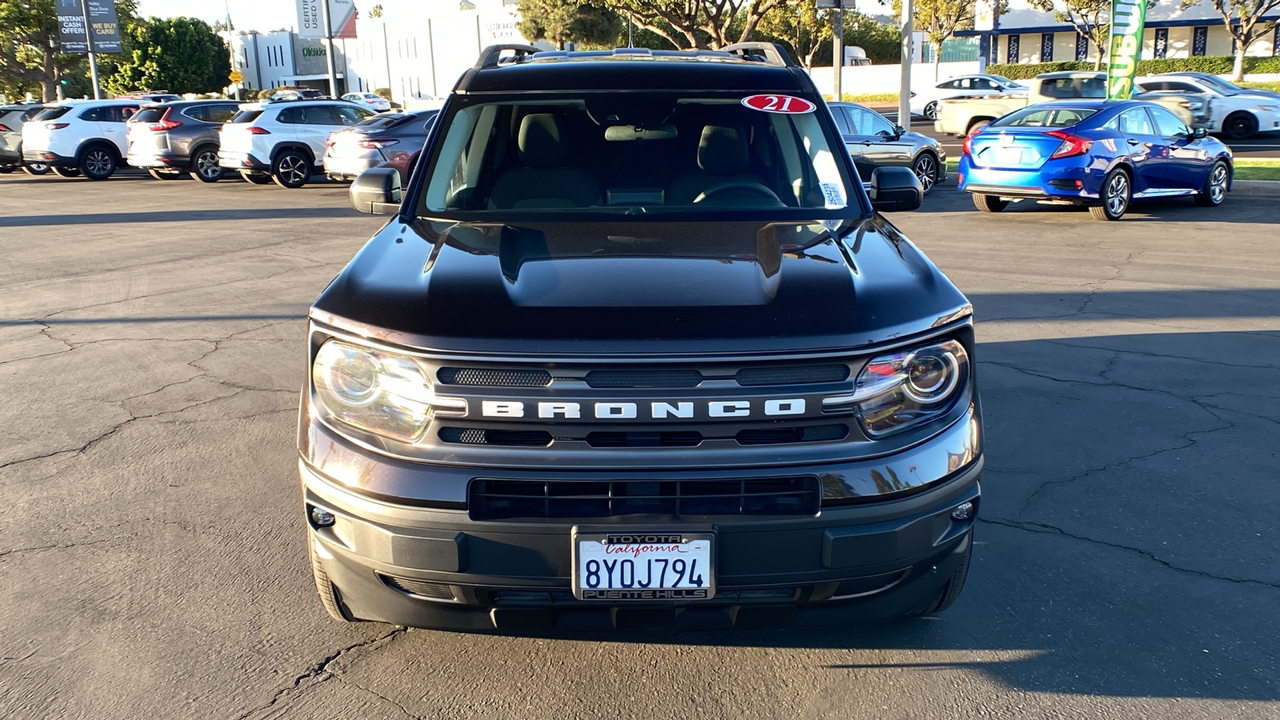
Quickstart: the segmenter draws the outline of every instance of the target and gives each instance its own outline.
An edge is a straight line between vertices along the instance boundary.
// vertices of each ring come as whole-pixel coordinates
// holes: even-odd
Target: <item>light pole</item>
[[[910,110],[911,65],[913,52],[913,32],[912,19],[914,12],[914,0],[903,0],[902,5],[901,30],[901,70],[900,93],[898,109],[898,124],[909,130],[911,121]]]
[[[324,36],[327,65],[329,89],[329,95],[334,98],[338,97],[336,77],[336,69],[333,50],[331,17],[328,0],[320,0],[322,11],[322,21],[324,25]]]
[[[833,100],[837,102],[842,101],[843,94],[842,89],[843,45],[843,0],[835,0],[833,10],[833,83],[834,87]]]
[[[91,72],[91,76],[95,100],[101,99],[95,54],[93,50],[90,22],[87,6],[87,0],[81,0],[82,17],[83,17],[86,48]]]

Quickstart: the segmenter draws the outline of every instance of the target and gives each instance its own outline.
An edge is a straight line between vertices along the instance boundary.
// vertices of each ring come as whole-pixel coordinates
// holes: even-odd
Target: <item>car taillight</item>
[[[1047,132],[1048,136],[1060,139],[1062,141],[1050,156],[1050,159],[1055,159],[1086,154],[1092,145],[1092,141],[1084,138],[1067,133],[1056,131]]]
[[[965,136],[962,143],[962,156],[970,156],[970,141],[972,137],[972,134]]]
[[[910,93],[909,97],[912,98],[916,97],[918,95],[914,92],[910,92]]]
[[[272,134],[264,128],[257,126],[250,126],[247,131],[252,134],[259,135]]]
[[[182,123],[168,120],[164,120],[154,123],[148,123],[145,127],[149,130],[154,132],[167,131],[182,125]]]
[[[364,139],[357,142],[357,146],[363,149],[379,149],[393,145],[398,144],[399,140],[395,139],[375,140]]]
[[[14,132],[6,125],[2,123],[0,123],[0,132]]]
[[[47,129],[52,130],[57,130],[65,128],[69,126],[69,123],[62,123],[46,122],[45,125]]]

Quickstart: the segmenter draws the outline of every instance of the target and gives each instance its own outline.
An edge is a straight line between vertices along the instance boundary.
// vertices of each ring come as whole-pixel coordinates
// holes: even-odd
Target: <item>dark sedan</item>
[[[331,133],[327,141],[324,162],[325,173],[331,180],[351,180],[365,170],[386,164],[399,170],[403,180],[407,182],[408,171],[422,149],[437,115],[437,109],[403,113],[384,113],[368,118],[352,127]]]
[[[873,171],[878,167],[899,166],[910,167],[919,179],[926,194],[946,179],[946,155],[940,143],[933,138],[907,130],[890,122],[878,113],[866,107],[854,103],[834,102],[828,104],[843,136],[845,144],[864,183],[869,182]]]

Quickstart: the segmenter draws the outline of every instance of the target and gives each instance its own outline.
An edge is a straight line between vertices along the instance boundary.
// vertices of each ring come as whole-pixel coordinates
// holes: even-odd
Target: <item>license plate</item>
[[[634,600],[695,600],[710,599],[715,595],[713,533],[643,532],[573,533],[573,592],[578,599],[615,601]]]

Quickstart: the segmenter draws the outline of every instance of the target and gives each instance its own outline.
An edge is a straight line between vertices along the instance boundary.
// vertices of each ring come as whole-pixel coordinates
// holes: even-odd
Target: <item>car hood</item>
[[[312,318],[361,335],[428,350],[513,354],[700,354],[843,350],[911,335],[968,316],[968,301],[909,240],[881,216],[846,221],[830,233],[820,221],[795,223],[626,221],[483,224],[393,220],[371,240],[314,303]]]

